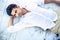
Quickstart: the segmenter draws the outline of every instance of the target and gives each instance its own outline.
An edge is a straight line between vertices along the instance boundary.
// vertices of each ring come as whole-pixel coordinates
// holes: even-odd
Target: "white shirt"
[[[13,26],[8,27],[7,30],[8,32],[12,33],[20,30],[26,27],[38,26],[39,27],[43,28],[45,31],[47,28],[51,28],[55,26],[55,24],[52,20],[47,17],[43,16],[45,15],[39,14],[36,12],[30,12],[26,14],[25,14],[22,19],[23,20],[19,20],[21,21]]]

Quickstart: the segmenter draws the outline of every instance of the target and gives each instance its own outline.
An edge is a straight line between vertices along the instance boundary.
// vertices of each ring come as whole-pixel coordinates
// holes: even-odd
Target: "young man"
[[[43,14],[34,11],[30,11],[31,10],[25,9],[25,8],[21,8],[18,5],[15,4],[12,4],[7,7],[6,11],[7,11],[7,13],[10,16],[9,26],[7,30],[9,33],[13,33],[13,36],[11,36],[9,37],[10,40],[47,40],[50,39],[50,40],[53,40],[53,38],[55,39],[55,34],[53,33],[54,35],[53,36],[50,36],[50,35],[52,35],[52,34],[49,34],[49,37],[46,37],[46,34],[45,34],[46,32],[45,33],[43,29],[45,29],[46,30],[47,28],[52,28],[53,26],[55,26],[55,23],[49,17],[46,17],[46,15],[43,15]],[[21,18],[20,21],[17,24],[13,24],[13,22],[15,17],[19,17]],[[15,35],[15,32],[18,33]],[[42,28],[44,28],[42,29]],[[22,29],[24,29],[22,30]],[[13,36],[15,36],[13,37]],[[53,37],[51,38],[51,37]],[[49,14],[49,13],[48,13]],[[51,15],[50,16],[51,16]],[[21,31],[20,31],[21,30]]]
[[[33,26],[38,26],[44,29],[45,30],[48,28],[53,28],[51,27],[55,26],[55,24],[51,18],[51,16],[54,17],[52,16],[56,17],[56,15],[53,11],[53,13],[48,13],[50,12],[44,9],[41,10],[43,11],[39,13],[40,12],[31,11],[27,9],[23,8],[20,7],[15,4],[12,4],[8,6],[6,10],[8,15],[10,16],[10,20],[8,26],[9,26],[8,29],[10,31],[15,32],[22,29],[26,27]],[[20,21],[16,24],[14,26],[13,23],[15,17],[21,17]],[[46,12],[46,14],[42,13],[42,12]],[[49,16],[47,16],[48,14]],[[46,11],[44,11],[44,10],[45,10]],[[51,14],[52,15],[50,15],[50,14]],[[22,16],[23,16],[23,17],[22,18]]]

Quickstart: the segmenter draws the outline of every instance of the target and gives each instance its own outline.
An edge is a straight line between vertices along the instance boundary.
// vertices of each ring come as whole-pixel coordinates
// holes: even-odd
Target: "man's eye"
[[[15,13],[17,13],[17,10],[15,10]]]

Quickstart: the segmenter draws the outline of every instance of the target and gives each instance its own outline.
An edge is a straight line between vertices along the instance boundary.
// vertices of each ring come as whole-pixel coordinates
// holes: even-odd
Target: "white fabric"
[[[52,20],[47,17],[43,16],[45,15],[39,14],[36,12],[30,12],[26,14],[25,14],[23,18],[21,19],[19,23],[18,23],[13,26],[8,27],[7,30],[8,32],[12,33],[20,30],[26,27],[34,26],[38,26],[44,29],[45,31],[47,28],[51,28],[55,26],[55,24]]]
[[[49,31],[45,31],[41,28],[38,27],[38,26],[35,26],[31,27],[25,28],[17,32],[13,33],[6,33],[6,30],[3,34],[2,32],[3,38],[5,40],[5,39],[10,40],[45,40],[43,39],[48,40],[57,40],[56,34],[52,33],[54,32]]]

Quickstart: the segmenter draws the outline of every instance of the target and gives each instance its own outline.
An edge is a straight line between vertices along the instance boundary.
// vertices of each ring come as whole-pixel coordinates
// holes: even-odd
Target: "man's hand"
[[[54,0],[54,3],[58,5],[59,7],[60,5],[60,0]]]
[[[53,1],[55,0],[44,0],[45,5],[46,4],[55,2]]]
[[[8,23],[8,27],[12,26],[12,24],[13,26],[14,16],[10,16],[10,19]]]
[[[60,0],[44,0],[44,2],[45,4],[54,3],[58,5],[59,7],[60,5]]]

